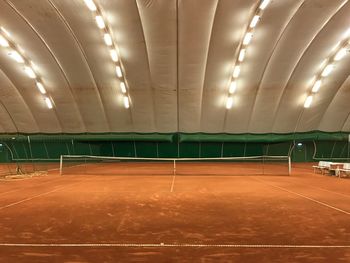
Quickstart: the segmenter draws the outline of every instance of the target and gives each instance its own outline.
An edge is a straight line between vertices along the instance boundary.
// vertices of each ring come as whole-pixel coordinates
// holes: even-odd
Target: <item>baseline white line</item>
[[[201,248],[199,247],[215,248],[219,247],[226,248],[350,248],[350,245],[304,245],[282,244],[213,244],[179,243],[0,243],[0,247],[194,247]]]
[[[336,207],[315,199],[309,197],[299,193],[289,190],[285,188],[268,183],[265,181],[260,179],[254,178],[256,180],[262,182],[262,183],[273,187],[287,192],[301,197],[309,200],[316,203],[332,209],[345,214],[348,215],[350,215],[350,212],[346,211]]]
[[[0,206],[0,210],[20,204],[24,202],[29,201],[36,198],[47,195],[60,190],[71,186],[77,184],[77,183],[69,185],[68,185],[61,187],[55,189],[47,192],[43,193],[30,197],[26,198],[16,202],[8,204],[9,205],[5,205],[1,207]]]
[[[173,192],[174,188],[174,186],[176,174],[173,175],[172,183],[171,187],[170,192]]]

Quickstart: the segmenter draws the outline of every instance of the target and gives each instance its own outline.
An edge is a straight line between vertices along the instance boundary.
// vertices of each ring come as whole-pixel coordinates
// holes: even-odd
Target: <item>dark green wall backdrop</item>
[[[99,135],[98,140],[89,140],[89,138],[74,137],[70,135],[69,140],[65,137],[51,137],[47,135],[40,137],[25,136],[8,138],[0,140],[0,162],[11,162],[13,154],[13,159],[22,161],[36,159],[39,161],[51,161],[58,160],[61,154],[70,155],[91,155],[112,156],[135,157],[156,157],[160,158],[171,157],[215,157],[238,156],[281,155],[291,155],[293,161],[297,162],[314,161],[319,159],[330,159],[339,158],[350,159],[350,148],[348,140],[343,139],[333,140],[310,140],[304,139],[273,142],[253,142],[248,140],[248,142],[212,141],[212,139],[204,141],[199,141],[198,136],[192,142],[190,137],[183,141],[178,134],[174,134],[169,137],[163,137],[155,138],[147,137],[147,140],[140,137],[130,138],[130,141],[125,135],[121,141],[114,138],[105,138]],[[302,146],[297,144],[302,142]],[[207,134],[205,138],[209,138]]]

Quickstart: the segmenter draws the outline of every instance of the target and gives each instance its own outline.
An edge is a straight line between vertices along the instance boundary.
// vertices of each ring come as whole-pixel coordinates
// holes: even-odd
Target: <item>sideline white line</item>
[[[315,199],[309,197],[299,193],[289,190],[285,188],[268,183],[265,181],[260,179],[254,178],[256,180],[262,182],[262,183],[273,187],[287,192],[301,197],[309,200],[316,203],[332,209],[345,214],[348,215],[350,215],[350,212],[346,211],[336,207]]]
[[[173,192],[174,188],[174,186],[176,174],[173,175],[172,183],[171,187],[170,192]]]
[[[71,186],[75,184],[72,184],[71,185],[60,187],[50,191],[43,193],[30,197],[26,198],[16,202],[0,207],[0,210],[17,205],[22,203],[42,196],[47,195],[60,190]],[[76,184],[78,183],[74,183]]]
[[[213,244],[179,243],[46,243],[0,243],[0,247],[194,247],[201,248],[199,247],[210,248],[214,248],[218,247],[227,248],[350,248],[350,245],[304,245],[282,244]]]

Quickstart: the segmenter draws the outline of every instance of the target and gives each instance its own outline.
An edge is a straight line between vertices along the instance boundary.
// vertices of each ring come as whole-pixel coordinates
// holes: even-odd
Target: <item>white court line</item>
[[[68,185],[61,187],[55,189],[47,192],[43,193],[30,197],[26,198],[16,202],[0,207],[0,210],[17,205],[27,201],[29,201],[36,198],[55,192],[60,190],[71,186],[77,184],[77,183],[69,185]]]
[[[174,186],[176,174],[173,175],[172,183],[171,187],[170,192],[173,192],[174,188]]]
[[[224,248],[350,248],[350,245],[310,245],[280,244],[207,244],[185,243],[0,243],[0,247],[178,247],[215,248],[219,247]]]
[[[262,183],[273,187],[287,192],[301,197],[309,200],[316,203],[332,209],[345,214],[348,215],[350,215],[350,212],[346,211],[336,207],[315,199],[309,197],[299,193],[289,190],[285,188],[268,183],[265,181],[260,179],[254,178],[256,180],[262,182]]]

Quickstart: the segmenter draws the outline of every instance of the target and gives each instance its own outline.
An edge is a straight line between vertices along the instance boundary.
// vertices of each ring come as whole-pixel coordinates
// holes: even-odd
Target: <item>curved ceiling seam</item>
[[[344,120],[342,127],[340,131],[344,131],[344,127],[345,128],[347,123],[348,123],[349,120],[350,122],[350,113],[349,111],[347,118],[345,118],[345,122]]]
[[[58,66],[66,81],[68,86],[71,93],[73,95],[70,84],[64,71],[62,67],[58,61],[56,57],[45,41],[42,37],[34,27],[17,9],[10,1],[6,0],[6,4],[23,20],[36,35],[44,45],[48,51],[51,56],[54,60]],[[85,125],[82,118],[81,113],[78,107],[77,107],[82,123],[84,126],[85,128]],[[63,129],[62,127],[62,123],[58,117],[57,114],[56,110],[55,109],[55,113],[59,122],[61,126],[61,130]]]
[[[289,19],[280,32],[280,34],[277,39],[277,40],[270,53],[268,59],[265,64],[262,72],[261,77],[258,83],[258,86],[255,93],[253,107],[249,115],[248,131],[250,129],[252,118],[255,111],[255,107],[259,93],[261,89],[262,83],[265,77],[267,70],[272,58],[275,53],[276,49],[282,38],[290,23],[293,19],[295,15],[300,9],[302,7],[306,0],[305,0],[300,3],[300,4],[295,10]]]
[[[5,111],[11,120],[12,123],[15,128],[16,132],[19,133],[19,130],[15,121],[14,120],[14,119],[3,102],[0,98],[0,104],[1,106]],[[3,126],[0,122],[1,127],[3,127]],[[6,130],[4,129],[3,129],[4,131]]]
[[[317,126],[319,130],[320,125],[322,122],[326,113],[327,113],[331,105],[339,93],[341,89],[345,84],[346,86],[346,82],[350,79],[348,78],[346,78],[339,86],[337,89],[337,90],[331,100],[329,104],[328,104],[326,109],[322,115],[321,119],[320,120],[318,125]],[[345,122],[347,119],[348,118],[345,118]],[[350,115],[350,111],[349,109],[349,113]],[[344,125],[343,123],[342,128]]]
[[[304,56],[311,46],[317,37],[323,29],[336,15],[344,6],[347,2],[348,1],[344,1],[342,5],[340,5],[336,11],[332,14],[328,20],[323,23],[323,24],[313,37],[306,46],[306,47],[301,54],[301,55],[294,66],[287,80],[286,85],[282,88],[282,93],[278,101],[278,104],[275,111],[274,112],[274,116],[272,126],[272,132],[274,131],[274,127],[276,122],[277,114],[281,106],[282,102],[282,100],[287,90],[290,83],[290,81],[295,72],[302,60]],[[296,130],[299,123],[296,123],[295,129],[293,130]]]
[[[111,127],[106,112],[100,90],[98,86],[89,64],[87,60],[87,57],[81,45],[81,44],[69,24],[61,13],[58,9],[52,2],[51,0],[47,0],[49,3],[53,8],[63,23],[66,27],[73,38],[83,58],[82,60],[87,67],[90,76],[94,86],[95,90],[97,93],[98,100],[104,116],[109,131],[111,131]]]
[[[258,0],[254,9],[253,16],[249,19],[244,31],[239,44],[238,45],[234,57],[233,72],[229,79],[229,87],[227,99],[226,98],[223,126],[223,131],[225,131],[227,122],[228,115],[228,111],[233,105],[234,94],[236,93],[237,85],[237,80],[240,74],[240,66],[243,62],[245,57],[246,51],[253,37],[253,33],[255,28],[259,21],[263,13],[265,8],[267,7],[271,0]]]
[[[150,65],[148,47],[145,36],[144,29],[142,21],[140,12],[140,8],[137,0],[135,0],[138,13],[138,16],[141,27],[142,34],[142,38],[145,44],[145,50],[147,57],[147,62],[149,79],[151,84],[152,101],[153,111],[153,124],[156,131],[159,129],[157,129],[158,125],[157,126],[156,110],[157,106],[156,108],[155,95],[155,91],[152,76]]]
[[[204,73],[202,77],[203,81],[203,82],[200,93],[200,105],[199,114],[200,114],[199,119],[199,123],[200,131],[202,127],[202,123],[203,111],[202,113],[203,107],[203,99],[205,91],[204,90],[205,82],[207,75],[208,59],[210,51],[210,47],[212,42],[213,30],[214,25],[217,14],[218,7],[219,1],[217,0],[216,3],[215,7],[214,14],[211,25],[210,30],[210,35],[209,40],[207,46],[207,51],[205,65]]]
[[[1,27],[0,30],[0,36],[2,40],[1,46],[7,49],[7,54],[15,61],[20,64],[23,70],[31,80],[35,81],[35,85],[43,98],[48,108],[51,109],[53,108],[53,101],[50,95],[46,90],[43,84],[42,77],[38,72],[38,70],[35,65],[33,61],[25,55],[23,49],[13,40],[11,35],[5,28]],[[62,122],[60,121],[56,111],[54,111],[54,115],[55,115],[60,127],[61,132],[62,130]]]
[[[21,92],[19,90],[14,83],[10,78],[3,70],[4,69],[0,69],[1,73],[5,76],[11,85],[17,92],[21,100],[25,106],[29,113],[32,117],[35,123],[37,131],[40,131],[37,119],[35,117],[32,111]]]
[[[238,54],[235,58],[232,76],[230,78],[230,82],[226,104],[226,110],[230,110],[233,105],[234,94],[236,93],[237,85],[237,81],[240,75],[241,67],[244,61],[248,47],[252,40],[254,35],[253,33],[262,16],[265,9],[271,1],[269,0],[259,0],[256,5],[253,17],[251,17],[245,31],[244,36],[239,45]]]

